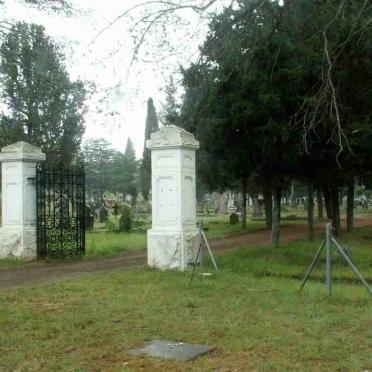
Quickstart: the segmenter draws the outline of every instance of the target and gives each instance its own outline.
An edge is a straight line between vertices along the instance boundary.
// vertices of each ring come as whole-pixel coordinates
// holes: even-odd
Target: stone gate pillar
[[[2,148],[0,155],[0,161],[2,164],[2,226],[0,229],[0,257],[19,257],[29,259],[36,258],[36,166],[37,162],[44,161],[46,157],[39,148],[24,142],[19,142]]]
[[[151,134],[151,139],[147,141],[147,148],[151,149],[152,171],[152,229],[148,231],[148,265],[155,268],[185,270],[188,264],[193,262],[198,248],[199,236],[199,231],[196,226],[196,195],[195,172],[195,152],[199,147],[199,142],[195,140],[193,135],[178,127],[171,125]]]

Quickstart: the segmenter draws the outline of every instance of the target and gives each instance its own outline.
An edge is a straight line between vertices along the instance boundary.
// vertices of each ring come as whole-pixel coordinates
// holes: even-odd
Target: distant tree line
[[[136,158],[135,151],[131,139],[129,138],[124,152],[122,152],[112,149],[110,143],[104,139],[91,139],[86,141],[82,150],[82,155],[85,164],[86,182],[86,190],[88,195],[96,199],[101,204],[103,204],[104,194],[108,192],[115,194],[120,194],[125,198],[130,195],[133,204],[135,204],[139,188],[139,164]]]

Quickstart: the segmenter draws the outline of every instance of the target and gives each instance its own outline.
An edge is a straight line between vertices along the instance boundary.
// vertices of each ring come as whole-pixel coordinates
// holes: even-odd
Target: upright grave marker
[[[199,230],[196,226],[196,195],[195,172],[195,152],[199,147],[199,143],[192,134],[178,127],[171,125],[151,134],[151,139],[147,141],[147,147],[151,150],[152,168],[152,229],[148,231],[148,265],[155,268],[185,270],[189,264],[193,263],[199,244]]]
[[[0,257],[7,257],[11,256],[31,259],[36,257],[36,163],[45,160],[45,156],[39,148],[24,142],[19,142],[2,148],[0,155],[0,161],[2,164],[2,226],[0,229]]]

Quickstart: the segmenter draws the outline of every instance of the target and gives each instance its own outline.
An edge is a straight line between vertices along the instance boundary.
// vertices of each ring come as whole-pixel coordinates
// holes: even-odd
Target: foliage
[[[151,187],[151,155],[150,150],[146,148],[146,141],[150,139],[152,133],[159,129],[158,121],[155,107],[152,98],[149,98],[147,104],[147,113],[145,131],[145,140],[143,153],[143,157],[141,167],[141,190],[143,196],[147,201]]]
[[[136,197],[138,190],[137,168],[138,166],[136,159],[135,151],[132,142],[130,138],[128,139],[123,159],[121,172],[119,170],[120,178],[121,178],[120,183],[122,186],[122,191],[124,196],[129,195],[133,196],[132,197],[134,201]]]
[[[132,212],[131,208],[127,205],[124,204],[120,209],[121,216],[119,222],[119,231],[124,231],[128,232],[132,230],[133,225],[132,216]]]
[[[167,126],[168,125],[177,125],[179,120],[179,105],[177,104],[176,97],[177,89],[174,83],[173,76],[170,76],[168,82],[165,87],[165,103],[162,105],[161,118],[163,125]]]
[[[151,225],[146,218],[138,214],[137,214],[133,216],[133,230],[140,231],[144,231],[144,232],[151,228]]]
[[[86,178],[86,189],[90,195],[97,195],[102,199],[105,191],[111,191],[113,188],[113,176],[118,173],[113,171],[113,165],[120,155],[112,149],[109,142],[104,139],[100,138],[98,139],[90,139],[85,142],[82,155],[84,158]]]
[[[51,0],[53,1],[47,0],[21,0],[26,4],[38,7],[39,9],[46,10],[51,10],[54,12],[59,13],[61,12],[67,14],[71,14],[72,9],[71,2],[68,0]]]
[[[85,143],[82,155],[84,159],[85,163],[87,191],[90,195],[97,196],[102,200],[104,192],[122,193],[124,197],[127,195],[132,195],[134,202],[137,194],[138,176],[138,167],[132,142],[129,137],[127,144],[126,149],[124,154],[111,148],[111,144],[103,138],[89,139]]]
[[[275,194],[274,200],[279,201],[282,190],[287,187],[289,178],[295,178],[315,184],[316,188],[324,190],[326,199],[332,200],[332,216],[335,228],[339,229],[338,187],[348,183],[357,175],[361,176],[370,170],[371,162],[366,154],[370,149],[370,141],[364,140],[372,136],[371,115],[368,106],[371,99],[371,58],[364,58],[372,53],[371,45],[370,8],[366,7],[366,2],[352,1],[348,2],[332,1],[322,2],[316,7],[307,1],[285,1],[283,5],[277,1],[264,0],[257,2],[237,1],[234,6],[229,6],[212,18],[207,37],[201,49],[202,56],[199,61],[183,71],[185,91],[181,113],[183,126],[196,134],[201,143],[200,158],[209,159],[200,165],[198,170],[205,181],[216,187],[229,187],[228,182],[244,179],[255,172],[263,184]],[[274,208],[276,212],[273,226],[278,226],[279,208]]]
[[[82,81],[71,81],[64,65],[64,57],[59,48],[45,33],[44,27],[32,24],[18,23],[13,26],[4,39],[0,48],[1,63],[0,68],[1,79],[0,83],[1,95],[5,107],[0,119],[0,135],[3,144],[20,140],[24,140],[41,147],[46,154],[49,162],[62,161],[69,164],[78,151],[84,130],[84,116],[86,109],[84,104],[86,92]]]
[[[110,232],[116,232],[118,231],[118,227],[116,221],[114,221],[116,220],[109,217],[107,218],[106,218],[104,222],[105,226],[105,229]]]
[[[229,218],[229,221],[231,225],[235,225],[239,223],[239,217],[236,213],[232,213]]]

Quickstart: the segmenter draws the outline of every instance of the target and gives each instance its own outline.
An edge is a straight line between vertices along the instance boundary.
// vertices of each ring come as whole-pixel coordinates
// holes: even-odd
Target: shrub
[[[149,228],[150,228],[149,224],[147,223],[146,219],[138,215],[136,215],[133,219],[132,223],[133,227],[136,231],[145,231]]]
[[[112,232],[117,230],[117,224],[109,218],[108,217],[105,223],[105,226],[108,231],[112,231]]]
[[[121,208],[121,216],[119,222],[119,230],[122,231],[131,231],[133,226],[132,219],[132,212],[130,207],[126,205],[123,205]]]
[[[239,217],[236,213],[232,213],[230,216],[230,224],[234,225],[239,223]]]

